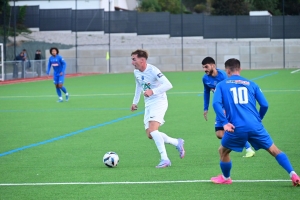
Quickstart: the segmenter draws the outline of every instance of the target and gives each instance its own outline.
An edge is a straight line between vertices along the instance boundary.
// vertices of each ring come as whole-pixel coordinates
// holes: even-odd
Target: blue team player
[[[61,91],[62,91],[65,93],[66,97],[66,101],[70,100],[69,99],[69,95],[66,89],[63,85],[65,76],[66,64],[66,63],[62,57],[62,56],[59,55],[59,51],[56,47],[52,47],[50,50],[50,54],[52,55],[49,59],[47,71],[47,75],[49,75],[51,67],[53,67],[54,72],[53,73],[53,81],[56,87],[56,91],[59,98],[57,102],[63,102],[62,94]]]
[[[231,184],[232,182],[230,175],[232,165],[231,160],[229,155],[231,151],[241,152],[246,141],[249,141],[255,150],[264,149],[268,151],[277,160],[278,164],[284,168],[290,176],[291,179],[294,186],[300,186],[300,181],[299,177],[294,170],[286,154],[277,148],[269,134],[262,124],[262,121],[268,109],[268,103],[258,85],[255,83],[240,76],[240,61],[233,58],[225,61],[225,69],[229,78],[219,83],[216,87],[213,100],[213,107],[225,131],[224,135],[221,141],[221,145],[219,149],[220,159],[220,166],[222,171],[222,175],[211,178],[212,182],[219,184]],[[259,112],[256,108],[256,101],[260,105]],[[226,113],[226,117],[224,114],[224,109]]]
[[[227,78],[225,71],[216,68],[215,60],[214,59],[210,57],[205,57],[202,62],[202,66],[205,72],[205,73],[202,79],[204,87],[204,117],[207,122],[207,117],[210,99],[210,91],[214,92],[215,89],[217,84]],[[222,138],[224,134],[224,130],[222,125],[221,125],[219,120],[216,116],[215,127],[216,136],[220,139]],[[246,158],[252,157],[256,154],[255,153],[251,148],[249,142],[246,142],[245,147],[246,151],[246,155],[242,157],[248,157]]]

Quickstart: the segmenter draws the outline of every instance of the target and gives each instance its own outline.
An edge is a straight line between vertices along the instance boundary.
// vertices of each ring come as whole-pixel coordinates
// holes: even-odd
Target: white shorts
[[[149,106],[145,108],[144,118],[144,122],[145,130],[149,128],[149,121],[156,121],[160,123],[160,126],[164,124],[164,117],[168,107],[168,103],[162,102],[164,103],[159,102],[161,103],[154,104]]]

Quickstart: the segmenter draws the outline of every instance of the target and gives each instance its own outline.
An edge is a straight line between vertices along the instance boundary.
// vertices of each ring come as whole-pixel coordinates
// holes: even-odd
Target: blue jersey
[[[210,93],[211,89],[213,92],[214,90],[215,89],[217,84],[227,78],[227,76],[225,72],[223,70],[217,69],[218,74],[217,75],[216,77],[210,76],[206,74],[204,75],[202,79],[204,87],[204,110],[208,110],[210,99]]]
[[[223,126],[229,123],[233,124],[237,130],[248,131],[253,131],[263,127],[261,120],[262,120],[267,111],[268,107],[268,103],[260,89],[257,84],[238,75],[232,75],[230,78],[226,79],[218,84],[215,91],[213,101],[213,106],[217,116]],[[257,111],[256,106],[256,100],[260,106],[259,112]],[[223,110],[225,110],[226,116],[224,114]]]
[[[59,76],[62,71],[64,76],[65,74],[66,66],[66,62],[64,60],[60,55],[56,55],[54,58],[54,56],[50,56],[48,64],[47,73],[48,75],[50,72],[51,67],[53,67],[54,72],[53,75],[54,76]]]

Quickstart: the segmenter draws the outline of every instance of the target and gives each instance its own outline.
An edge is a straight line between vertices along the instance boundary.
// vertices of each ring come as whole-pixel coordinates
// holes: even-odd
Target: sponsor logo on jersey
[[[149,86],[152,84],[148,83],[142,83],[143,90],[145,91],[152,88]]]
[[[226,83],[242,84],[243,85],[250,85],[250,82],[249,81],[241,80],[227,80]]]
[[[59,66],[59,64],[57,63],[53,63],[52,66],[55,67]]]
[[[162,78],[160,77],[165,76],[161,73],[158,73],[157,76],[158,78]]]

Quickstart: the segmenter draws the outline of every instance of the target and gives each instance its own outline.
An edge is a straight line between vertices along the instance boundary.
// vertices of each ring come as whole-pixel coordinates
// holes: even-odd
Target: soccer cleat
[[[60,103],[64,101],[62,99],[57,99],[59,100],[56,102]]]
[[[171,161],[169,160],[161,160],[160,163],[155,167],[158,168],[165,168],[171,166]]]
[[[300,179],[298,175],[297,174],[293,174],[291,178],[293,185],[293,186],[298,187],[296,186],[300,186]]]
[[[178,140],[178,145],[176,147],[177,151],[178,150],[180,158],[184,158],[185,154],[184,145],[184,140],[180,138]]]
[[[220,175],[216,177],[212,177],[211,180],[213,183],[218,184],[232,184],[232,182],[231,178],[225,179],[224,179],[223,175]]]
[[[256,154],[255,153],[254,151],[250,151],[245,153],[247,154],[242,157],[248,158],[252,157]]]
[[[69,95],[65,95],[67,96],[65,98],[67,102],[69,99]]]

